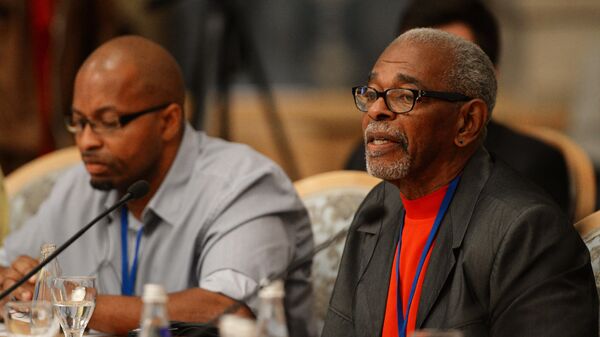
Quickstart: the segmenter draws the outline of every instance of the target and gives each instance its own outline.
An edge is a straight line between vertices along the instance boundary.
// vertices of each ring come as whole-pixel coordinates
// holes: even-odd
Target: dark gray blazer
[[[504,164],[496,161],[482,148],[472,158],[464,170],[454,198],[441,225],[426,272],[417,315],[417,328],[454,328],[462,331],[465,337],[505,336],[510,337],[579,337],[598,336],[598,300],[588,252],[579,236],[553,201],[535,186],[522,178]],[[381,335],[389,282],[399,229],[399,218],[403,208],[398,189],[389,183],[381,183],[370,192],[357,213],[348,236],[322,335],[326,337],[364,337]],[[361,211],[383,203],[387,210],[385,217],[371,224],[361,221]]]

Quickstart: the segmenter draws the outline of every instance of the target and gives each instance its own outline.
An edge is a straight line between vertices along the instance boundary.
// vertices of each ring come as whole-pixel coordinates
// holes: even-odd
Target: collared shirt
[[[142,213],[141,222],[144,227],[139,253],[135,292],[139,296],[145,283],[160,283],[169,293],[193,287],[200,287],[238,300],[255,290],[261,280],[284,269],[293,260],[310,252],[314,246],[308,216],[290,181],[280,168],[268,159],[246,146],[212,138],[187,126],[176,158],[162,184]],[[0,252],[0,264],[7,265],[21,254],[38,257],[41,244],[45,242],[60,244],[118,199],[116,191],[101,191],[92,189],[89,183],[89,175],[82,164],[65,173],[56,183],[48,199],[41,206],[37,214],[6,239],[4,247]],[[93,227],[58,257],[65,275],[97,275],[99,293],[110,294],[121,294],[121,265],[120,210],[116,210]],[[312,319],[312,297],[310,283],[310,265],[287,276],[285,303],[292,335],[315,336]],[[140,225],[139,221],[129,221],[129,247],[133,247],[133,240]],[[256,313],[257,303],[255,299],[246,303]]]

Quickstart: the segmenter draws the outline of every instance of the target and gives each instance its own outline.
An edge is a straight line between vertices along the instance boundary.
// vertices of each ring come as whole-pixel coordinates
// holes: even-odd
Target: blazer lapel
[[[357,311],[367,311],[357,317],[366,317],[365,321],[355,323],[365,326],[357,331],[370,332],[378,336],[382,329],[390,277],[394,254],[394,250],[399,231],[399,220],[403,210],[398,189],[389,183],[385,183],[383,194],[384,203],[386,210],[386,214],[383,219],[376,224],[372,224],[361,226],[356,230],[363,233],[363,242],[361,250],[361,258],[360,278],[358,282],[357,297],[367,299],[357,304]]]
[[[416,329],[421,328],[435,304],[448,277],[454,268],[457,256],[480,193],[491,173],[492,165],[488,152],[482,147],[475,154],[468,163],[463,171],[462,176],[450,206],[440,226],[431,255],[423,283],[417,316]]]

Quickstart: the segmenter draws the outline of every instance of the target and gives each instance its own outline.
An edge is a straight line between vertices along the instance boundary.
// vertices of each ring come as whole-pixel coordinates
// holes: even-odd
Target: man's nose
[[[368,116],[373,120],[379,121],[382,120],[392,120],[396,117],[396,113],[390,111],[383,97],[379,97],[369,108],[367,112]]]
[[[78,146],[82,151],[94,149],[101,147],[103,143],[102,141],[102,137],[97,134],[92,128],[91,124],[86,123],[80,132],[76,134],[76,142]]]

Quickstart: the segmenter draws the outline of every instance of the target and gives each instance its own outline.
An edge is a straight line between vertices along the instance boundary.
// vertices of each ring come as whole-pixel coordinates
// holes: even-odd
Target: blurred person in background
[[[0,164],[7,175],[20,166],[45,153],[73,144],[72,138],[64,128],[63,115],[69,111],[72,98],[73,79],[78,68],[93,49],[109,38],[131,31],[115,0],[0,0],[0,93]]]

